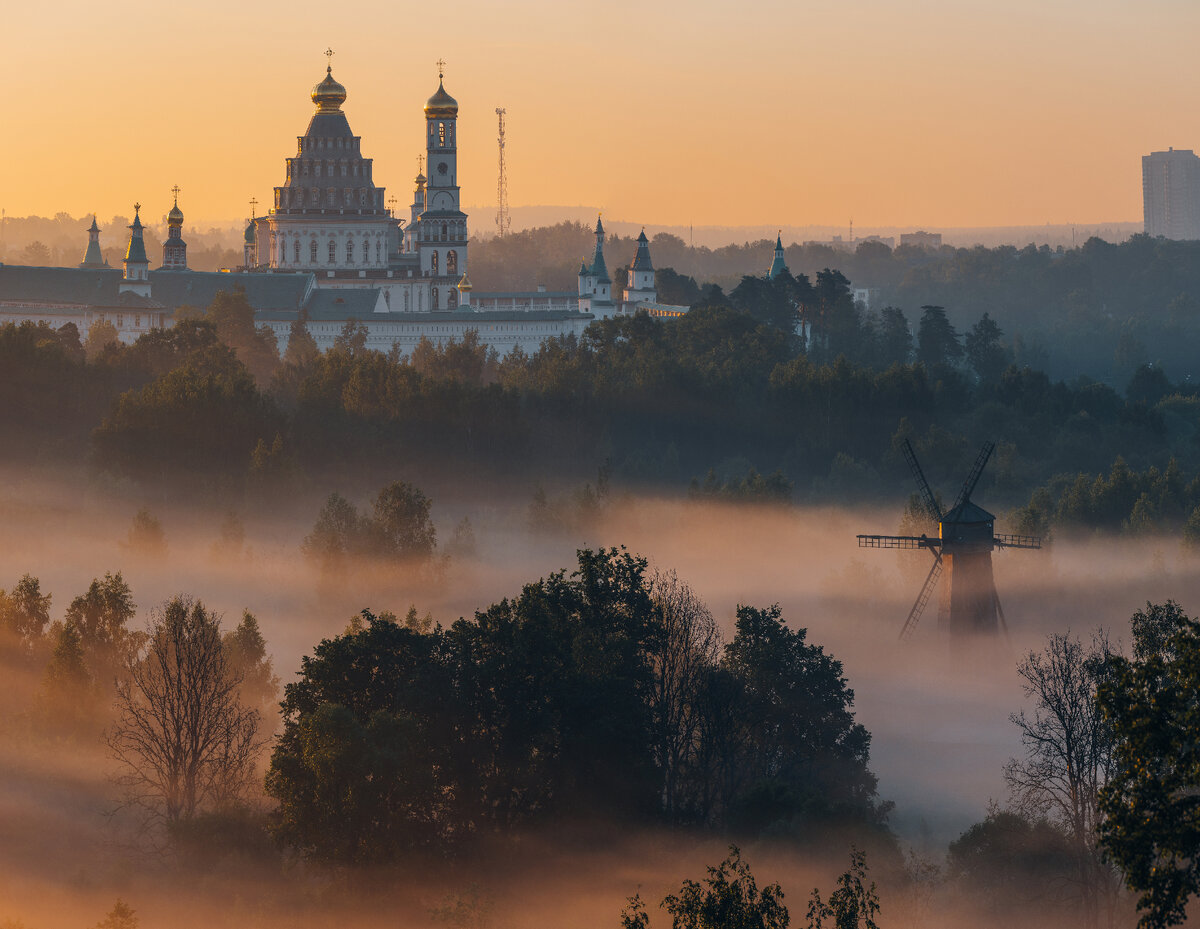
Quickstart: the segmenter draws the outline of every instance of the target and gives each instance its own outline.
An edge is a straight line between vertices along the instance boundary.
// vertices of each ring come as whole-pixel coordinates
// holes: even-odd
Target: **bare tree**
[[[189,819],[203,809],[227,805],[242,796],[252,776],[255,759],[265,740],[259,739],[260,713],[241,704],[238,698],[243,673],[232,666],[222,641],[220,619],[190,597],[177,596],[153,613],[144,646],[129,663],[125,675],[117,682],[117,720],[106,734],[107,743],[121,770],[117,780],[124,789],[126,802],[142,809],[150,820],[170,824]]]
[[[656,731],[654,748],[656,761],[662,773],[662,807],[669,818],[679,815],[682,804],[681,791],[686,769],[693,764],[699,730],[699,697],[708,675],[717,664],[722,643],[719,630],[708,608],[692,589],[672,571],[655,571],[650,583],[651,595],[661,615],[662,632],[652,656],[654,675],[652,702]]]
[[[1053,634],[1042,652],[1032,652],[1017,666],[1025,695],[1033,701],[1032,716],[1023,711],[1010,717],[1020,729],[1025,755],[1011,760],[1003,771],[1017,808],[1031,817],[1047,816],[1059,825],[1071,841],[1077,865],[1085,925],[1098,926],[1102,910],[1112,925],[1118,885],[1115,872],[1104,862],[1098,848],[1096,828],[1099,817],[1099,795],[1112,769],[1112,735],[1097,702],[1097,689],[1107,673],[1113,653],[1106,633],[1100,629],[1086,648],[1077,636]]]

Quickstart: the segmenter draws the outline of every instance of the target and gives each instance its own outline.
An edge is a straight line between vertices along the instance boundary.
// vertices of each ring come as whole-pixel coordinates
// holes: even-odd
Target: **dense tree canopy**
[[[854,720],[840,664],[784,626],[777,610],[742,609],[737,634],[722,655],[699,644],[704,624],[666,625],[666,599],[644,576],[645,561],[622,551],[580,551],[577,571],[555,573],[466,620],[427,630],[368,613],[338,638],[322,641],[284,694],[284,729],[272,760],[267,789],[280,802],[276,835],[308,855],[330,861],[387,860],[421,847],[453,848],[477,835],[594,816],[620,820],[658,818],[728,827],[752,834],[771,827],[811,839],[815,825],[836,822],[881,829],[888,809],[876,799],[874,777],[867,768],[869,736]],[[686,652],[696,657],[687,687],[676,687],[668,715],[664,677]],[[669,757],[662,749],[667,725],[677,738]],[[765,668],[759,666],[767,651],[779,650]]]
[[[1135,645],[1133,658],[1115,658],[1110,681],[1100,689],[1100,702],[1114,735],[1114,771],[1100,798],[1103,819],[1098,826],[1101,844],[1124,873],[1128,886],[1137,893],[1141,929],[1161,929],[1184,922],[1188,901],[1200,891],[1200,828],[1197,824],[1197,811],[1200,806],[1200,753],[1195,736],[1200,729],[1200,624],[1185,614],[1176,604],[1151,605],[1134,616]]]

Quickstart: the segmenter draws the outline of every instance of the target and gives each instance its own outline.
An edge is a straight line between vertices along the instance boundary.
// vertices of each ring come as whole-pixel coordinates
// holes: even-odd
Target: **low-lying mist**
[[[322,576],[299,548],[316,515],[316,505],[301,500],[293,511],[238,513],[245,538],[222,541],[224,508],[178,507],[68,473],[60,477],[5,476],[0,496],[0,586],[9,587],[26,573],[39,577],[55,620],[94,577],[121,570],[133,593],[141,619],[175,593],[190,593],[234,623],[245,608],[257,616],[277,673],[285,685],[321,638],[336,635],[361,608],[404,614],[411,605],[444,625],[519,591],[522,584],[575,564],[576,548],[622,545],[677,573],[706,601],[729,638],[737,604],[780,605],[785,619],[843,662],[859,721],[872,733],[871,767],[879,775],[879,795],[897,804],[890,820],[902,843],[935,854],[1006,795],[1001,768],[1019,749],[1018,733],[1007,717],[1023,707],[1015,663],[1050,633],[1071,630],[1086,637],[1099,625],[1126,639],[1129,615],[1148,600],[1176,599],[1188,610],[1200,603],[1200,563],[1170,539],[1061,539],[1042,551],[1000,551],[993,558],[1008,634],[967,652],[951,651],[931,604],[910,643],[898,643],[899,630],[929,566],[929,553],[859,550],[855,534],[896,531],[900,513],[862,509],[788,509],[637,498],[613,499],[586,530],[531,532],[527,498],[468,504],[434,499],[433,515],[443,542],[464,516],[474,528],[475,550],[448,558],[431,572],[375,568]],[[188,877],[132,850],[107,779],[110,768],[102,744],[39,743],[0,723],[0,919],[20,919],[28,929],[92,926],[122,897],[139,911],[144,925],[425,924],[448,897],[465,906],[456,925],[615,925],[625,898],[638,890],[653,903],[724,856],[725,841],[655,830],[616,834],[601,829],[582,846],[565,837],[530,839],[504,861],[424,862],[404,874],[322,875],[297,862],[263,866],[243,860]],[[845,867],[847,848],[829,848],[827,860],[813,862],[766,843],[746,851],[760,882],[781,881],[798,922],[808,890]],[[133,516],[142,507],[161,522],[166,551],[146,552],[128,544]],[[14,674],[5,679],[0,697],[10,706],[38,687],[37,679]],[[902,903],[884,899],[883,924],[898,924]],[[369,882],[372,894],[354,893],[356,882]],[[487,903],[472,910],[472,892]]]

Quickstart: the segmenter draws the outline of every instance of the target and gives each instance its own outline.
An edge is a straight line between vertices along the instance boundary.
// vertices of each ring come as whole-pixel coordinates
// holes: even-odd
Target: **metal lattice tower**
[[[497,233],[498,237],[503,238],[509,230],[511,222],[508,205],[506,169],[505,162],[505,108],[497,107],[495,111],[498,117],[498,146],[499,150],[497,200],[498,204],[496,219]]]

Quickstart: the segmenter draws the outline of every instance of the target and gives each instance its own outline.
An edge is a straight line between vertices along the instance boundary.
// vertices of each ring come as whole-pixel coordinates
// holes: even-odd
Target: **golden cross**
[[[173,194],[176,202],[177,202],[178,194],[181,189],[177,184],[171,189]]]
[[[446,62],[442,59],[440,57],[436,63],[438,68],[439,76],[439,80],[442,80],[444,76],[444,69]]]
[[[327,67],[327,72],[331,74],[331,59],[334,53],[331,47],[327,47],[327,48],[323,54],[327,57],[328,64]]]
[[[255,215],[255,208],[258,202],[255,198],[251,198],[249,202],[251,206],[251,219],[253,219]]]
[[[140,210],[140,202],[136,202],[138,203],[135,203],[135,216]]]
[[[418,155],[418,160],[419,174],[423,174],[424,158],[423,154]]]

